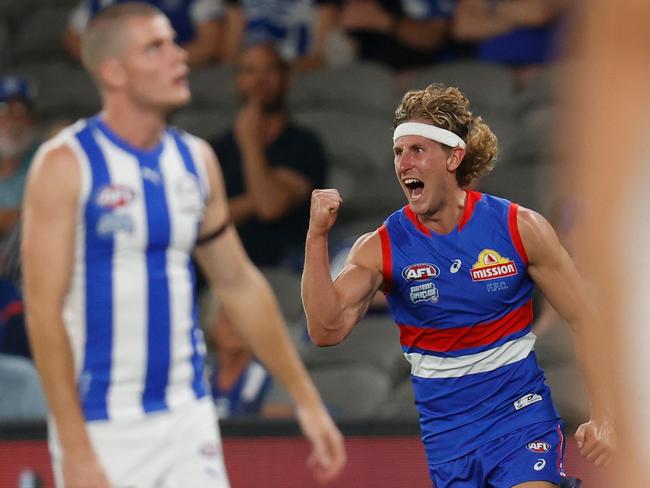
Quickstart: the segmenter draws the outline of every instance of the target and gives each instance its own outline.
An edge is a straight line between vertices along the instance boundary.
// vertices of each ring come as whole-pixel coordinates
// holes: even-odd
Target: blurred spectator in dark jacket
[[[157,7],[167,15],[177,35],[177,41],[188,52],[188,61],[191,66],[198,66],[220,61],[225,29],[223,22],[225,12],[223,0],[138,0],[144,3],[148,3]],[[69,24],[64,36],[65,45],[69,53],[76,59],[80,60],[80,36],[90,19],[102,9],[114,4],[130,2],[135,0],[82,0],[71,14]]]
[[[325,64],[327,40],[335,25],[341,0],[226,0],[228,4],[227,11],[227,34],[226,48],[228,60],[235,62],[243,47],[264,43],[274,44],[280,55],[298,69],[318,68]]]
[[[315,134],[291,122],[286,108],[286,98],[289,87],[289,68],[271,44],[261,44],[250,47],[243,52],[238,62],[235,83],[241,107],[232,129],[212,144],[221,163],[229,199],[231,218],[237,226],[244,246],[252,260],[259,266],[285,264],[301,266],[305,238],[309,217],[309,200],[312,189],[321,187],[325,184],[326,162],[324,150]]]
[[[36,147],[38,133],[32,109],[35,98],[34,88],[24,77],[14,75],[10,75],[0,78],[0,248],[18,220],[27,171]]]
[[[476,44],[476,57],[480,60],[514,67],[520,85],[524,84],[527,79],[536,73],[541,65],[552,59],[555,53],[555,39],[558,32],[562,15],[569,4],[569,0],[459,0],[454,16],[453,36],[456,41]]]
[[[439,59],[447,41],[452,16],[456,0],[346,0],[342,9],[340,21],[341,27],[352,41],[356,49],[358,58],[385,64],[396,70],[414,68],[433,63]]]

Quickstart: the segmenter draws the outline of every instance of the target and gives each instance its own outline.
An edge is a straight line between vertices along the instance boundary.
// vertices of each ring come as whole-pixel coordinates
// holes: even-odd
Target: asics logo
[[[539,459],[533,466],[535,471],[541,471],[546,465],[546,460],[542,459]]]

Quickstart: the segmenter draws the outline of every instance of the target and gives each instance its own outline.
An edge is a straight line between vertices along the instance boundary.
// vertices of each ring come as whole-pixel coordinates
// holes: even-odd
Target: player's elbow
[[[317,333],[315,334],[310,332],[309,335],[312,343],[319,347],[327,347],[334,346],[340,344],[341,340],[333,336],[329,335],[325,335]]]
[[[346,335],[342,334],[338,328],[327,327],[325,323],[315,323],[312,321],[308,321],[308,331],[311,342],[318,347],[328,347],[337,345],[343,341]]]

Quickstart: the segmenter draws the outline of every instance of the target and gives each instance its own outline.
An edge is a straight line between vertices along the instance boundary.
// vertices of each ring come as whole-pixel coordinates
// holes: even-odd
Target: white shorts
[[[219,429],[213,405],[208,396],[200,400],[175,410],[149,414],[143,418],[125,421],[96,421],[88,423],[87,427],[93,447],[114,488],[174,488],[181,487],[204,488],[230,488],[223,460]],[[63,488],[62,465],[62,454],[53,422],[49,421],[49,445],[57,488]]]

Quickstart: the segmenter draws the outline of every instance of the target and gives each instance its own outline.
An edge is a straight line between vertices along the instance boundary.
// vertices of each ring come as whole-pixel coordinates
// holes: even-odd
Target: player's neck
[[[438,205],[429,213],[422,215],[417,215],[420,222],[428,228],[438,234],[448,234],[459,224],[464,214],[466,203],[466,192],[462,188],[456,187],[448,192],[441,199]]]
[[[148,110],[142,109],[129,104],[112,104],[105,107],[102,113],[102,119],[115,134],[133,146],[140,149],[147,150],[155,148],[159,143],[166,124],[165,118],[160,111]]]

